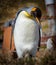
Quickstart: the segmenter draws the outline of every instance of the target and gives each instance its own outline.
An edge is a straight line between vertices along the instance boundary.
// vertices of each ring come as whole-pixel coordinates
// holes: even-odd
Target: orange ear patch
[[[34,11],[38,8],[32,8],[32,11]]]

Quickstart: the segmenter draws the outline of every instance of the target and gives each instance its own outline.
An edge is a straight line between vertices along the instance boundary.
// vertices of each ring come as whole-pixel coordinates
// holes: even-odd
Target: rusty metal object
[[[14,44],[14,40],[12,36],[12,45],[10,50],[10,43],[11,35],[12,27],[5,27],[4,30],[3,40],[2,51],[3,53],[12,52],[13,52],[15,48]]]

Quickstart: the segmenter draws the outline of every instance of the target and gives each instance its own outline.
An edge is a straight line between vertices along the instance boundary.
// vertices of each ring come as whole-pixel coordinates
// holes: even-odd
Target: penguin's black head
[[[42,15],[42,14],[41,10],[37,7],[34,7],[33,9],[32,7],[31,14],[34,18],[36,18],[40,19]]]

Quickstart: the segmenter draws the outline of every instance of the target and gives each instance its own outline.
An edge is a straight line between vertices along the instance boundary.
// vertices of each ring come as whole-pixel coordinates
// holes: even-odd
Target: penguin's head
[[[29,17],[31,17],[38,18],[40,21],[42,14],[42,13],[39,7],[30,6],[32,7],[27,7],[29,8],[25,9],[25,15]]]
[[[34,6],[31,10],[30,14],[31,12],[31,14],[34,18],[38,18],[40,21],[42,14],[42,13],[40,9],[41,8],[35,7]]]

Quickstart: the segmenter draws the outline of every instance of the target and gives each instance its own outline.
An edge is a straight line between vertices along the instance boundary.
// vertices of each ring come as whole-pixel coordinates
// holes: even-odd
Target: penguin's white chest
[[[29,44],[34,42],[35,40],[35,29],[34,22],[31,22],[31,19],[29,23],[26,19],[25,21],[20,22],[19,20],[19,23],[16,23],[14,31],[14,37],[15,35],[14,39],[15,37],[15,42],[19,43],[18,44],[22,43],[23,44]]]
[[[18,55],[20,55],[19,49],[22,53],[23,52],[26,50],[30,50],[29,51],[33,49],[34,47],[34,45],[35,47],[37,43],[36,36],[38,36],[38,40],[39,38],[39,31],[37,35],[37,30],[36,24],[33,20],[26,18],[21,18],[20,20],[20,18],[16,20],[16,22],[14,32],[14,39],[15,45]]]

